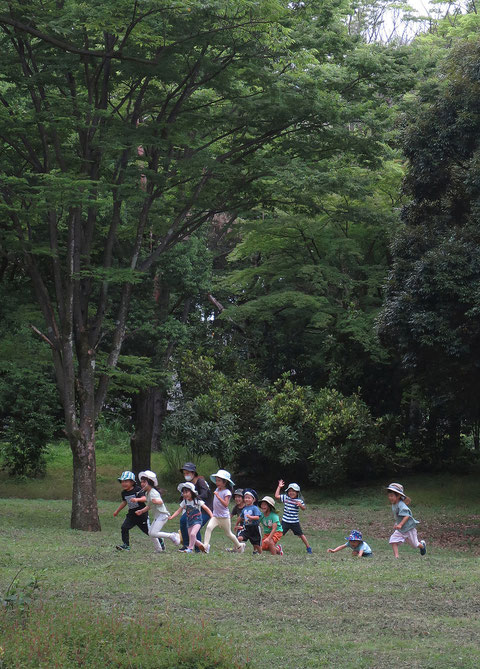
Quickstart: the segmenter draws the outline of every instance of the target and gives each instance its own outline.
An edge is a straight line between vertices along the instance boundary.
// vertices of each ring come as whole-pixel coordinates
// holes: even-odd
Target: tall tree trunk
[[[70,436],[70,442],[73,458],[73,480],[71,526],[74,529],[89,531],[100,531],[101,529],[98,513],[96,489],[96,464],[94,440],[94,427],[85,434],[85,429]]]
[[[142,470],[151,468],[151,451],[159,451],[160,436],[166,411],[167,393],[161,388],[153,387],[141,391],[134,398],[132,403],[134,423],[134,432],[130,441],[132,460],[132,471],[136,474]]]

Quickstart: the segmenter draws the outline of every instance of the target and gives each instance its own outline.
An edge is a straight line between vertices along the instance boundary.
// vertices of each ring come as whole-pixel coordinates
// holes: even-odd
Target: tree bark
[[[93,424],[87,436],[84,429],[69,437],[73,458],[73,478],[72,501],[71,528],[86,531],[100,531],[101,529],[98,513],[96,490],[96,463]]]

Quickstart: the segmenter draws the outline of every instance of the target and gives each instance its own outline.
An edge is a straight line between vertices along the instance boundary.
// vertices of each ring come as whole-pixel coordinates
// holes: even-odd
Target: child
[[[342,544],[334,549],[327,549],[327,553],[335,553],[347,547],[351,548],[353,552],[352,555],[355,557],[372,557],[372,551],[368,544],[363,540],[362,533],[356,530],[352,530],[349,536],[345,538],[348,543]]]
[[[284,485],[284,480],[279,480],[276,492],[274,497],[284,503],[284,511],[282,519],[283,533],[283,537],[291,529],[295,536],[299,536],[305,545],[308,554],[312,554],[312,550],[305,535],[304,534],[299,521],[298,508],[305,510],[305,502],[299,497],[300,487],[297,483],[291,483],[286,489],[284,494],[279,494]]]
[[[201,528],[202,520],[202,512],[204,509],[211,518],[213,516],[212,512],[203,500],[198,497],[198,492],[192,483],[186,482],[178,485],[177,490],[183,494],[183,499],[178,509],[172,514],[170,518],[174,518],[181,513],[186,515],[189,540],[188,546],[184,552],[189,553],[193,553],[196,545],[201,551],[205,552],[205,547],[203,543],[197,539],[197,534]]]
[[[398,483],[392,483],[386,488],[388,491],[388,499],[392,506],[392,510],[395,521],[393,534],[390,537],[389,542],[392,546],[395,559],[399,557],[399,543],[404,543],[405,541],[415,548],[419,548],[422,556],[426,554],[426,541],[418,541],[416,526],[419,521],[415,520],[407,504],[410,504],[411,500],[404,494],[404,490],[402,485]]]
[[[118,508],[114,511],[113,516],[116,517],[122,509],[128,506],[128,511],[121,528],[122,545],[116,545],[116,550],[130,550],[129,539],[129,531],[136,526],[144,533],[148,535],[148,516],[144,515],[140,516],[135,515],[135,510],[145,508],[144,502],[132,501],[141,494],[141,488],[136,482],[134,473],[130,471],[124,471],[117,480],[121,483],[122,491],[121,493],[122,501]]]
[[[283,552],[281,544],[277,543],[282,536],[283,529],[279,517],[276,512],[275,503],[271,497],[265,496],[260,503],[261,514],[260,521],[263,531],[263,537],[261,546],[263,550],[267,550],[273,555],[278,555],[282,556]]]
[[[258,496],[255,490],[247,487],[244,491],[244,499],[245,505],[241,512],[242,521],[244,525],[244,529],[239,533],[238,537],[239,541],[244,542],[241,546],[245,549],[247,540],[253,545],[253,554],[261,554],[262,550],[261,544],[260,523],[261,512],[256,503],[258,500]]]
[[[185,462],[180,470],[183,475],[186,482],[191,482],[195,487],[197,491],[197,498],[202,499],[211,511],[213,508],[213,495],[208,484],[203,476],[198,475],[196,464],[190,462]],[[180,521],[180,532],[183,546],[178,549],[182,552],[185,551],[189,544],[189,539],[186,514],[182,514]],[[208,521],[210,517],[207,513],[204,506],[202,513],[202,519],[201,526],[203,527]],[[201,542],[202,541],[201,532],[199,531],[196,538]],[[194,550],[198,552],[199,548]]]
[[[139,476],[144,494],[144,498],[134,498],[132,501],[136,502],[145,501],[147,506],[134,512],[139,516],[146,513],[151,509],[154,517],[153,521],[150,526],[148,533],[152,540],[155,546],[155,552],[159,553],[165,550],[161,545],[159,541],[160,537],[170,539],[174,544],[178,546],[180,542],[180,538],[177,532],[172,533],[162,532],[162,527],[168,521],[169,513],[165,506],[160,494],[156,488],[158,481],[155,473],[150,470],[139,472]]]
[[[238,552],[243,552],[244,548],[240,543],[236,536],[232,533],[230,515],[228,507],[232,494],[232,490],[234,486],[228,471],[220,469],[216,474],[211,474],[210,479],[216,484],[217,488],[214,492],[213,509],[213,516],[209,521],[206,527],[204,542],[207,554],[210,550],[210,542],[212,531],[217,527],[221,527],[226,535],[232,540]]]
[[[232,518],[237,515],[237,520],[235,525],[233,531],[237,537],[239,533],[243,528],[243,524],[241,521],[241,512],[245,505],[243,497],[244,489],[236,489],[234,492],[234,497],[235,505],[232,510],[231,514]]]

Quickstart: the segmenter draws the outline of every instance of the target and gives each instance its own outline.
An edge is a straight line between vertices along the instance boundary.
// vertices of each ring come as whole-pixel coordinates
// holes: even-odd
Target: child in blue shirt
[[[399,544],[406,542],[414,548],[418,548],[422,556],[426,554],[426,540],[418,541],[416,526],[419,521],[414,519],[412,513],[407,504],[411,502],[410,498],[406,497],[403,486],[398,483],[392,483],[387,487],[388,495],[388,499],[392,506],[392,511],[395,521],[393,534],[390,537],[389,542],[392,546],[395,559],[399,557]]]
[[[247,487],[243,492],[243,496],[245,504],[244,508],[240,511],[240,517],[245,527],[238,533],[238,539],[241,543],[250,541],[253,546],[253,554],[260,554],[262,551],[261,545],[260,522],[261,511],[256,504],[258,501],[258,496],[255,490]]]
[[[345,537],[346,543],[339,546],[334,549],[327,549],[327,553],[335,553],[347,547],[352,548],[352,555],[355,557],[372,557],[372,551],[370,547],[363,539],[362,533],[357,530],[352,530],[349,536]]]

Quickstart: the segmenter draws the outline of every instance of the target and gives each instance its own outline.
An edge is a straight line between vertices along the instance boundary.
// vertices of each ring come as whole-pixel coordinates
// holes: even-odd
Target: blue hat
[[[349,536],[344,538],[348,541],[362,541],[363,539],[362,534],[360,531],[356,530],[352,530]]]
[[[118,481],[130,480],[134,481],[136,480],[135,475],[132,471],[124,471],[118,479]]]
[[[254,498],[255,502],[258,502],[258,495],[256,491],[254,489],[250,488],[245,488],[243,491],[243,495],[244,497],[246,493],[251,494]]]

